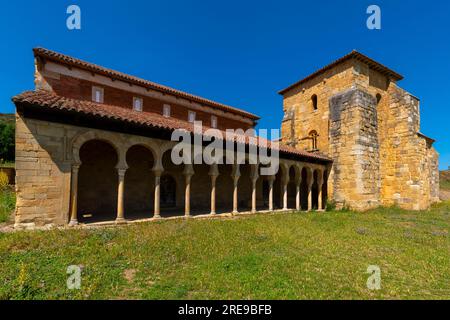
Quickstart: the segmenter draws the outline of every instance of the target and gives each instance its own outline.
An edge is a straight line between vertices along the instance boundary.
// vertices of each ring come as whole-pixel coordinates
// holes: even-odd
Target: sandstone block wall
[[[63,224],[67,221],[69,212],[70,177],[71,163],[66,157],[67,137],[76,134],[73,130],[63,125],[49,123],[42,121],[28,120],[16,114],[16,185],[17,199],[15,219],[16,225],[27,226],[41,226],[51,224]]]
[[[368,209],[379,205],[380,188],[378,134],[376,102],[375,98],[363,91],[357,89],[353,89],[330,98],[330,156],[335,160],[333,164],[334,198],[339,206],[349,205],[356,209]]]

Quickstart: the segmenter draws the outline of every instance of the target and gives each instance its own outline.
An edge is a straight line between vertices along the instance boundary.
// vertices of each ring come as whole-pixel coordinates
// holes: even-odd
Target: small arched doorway
[[[128,166],[125,177],[124,204],[125,218],[130,220],[137,219],[149,218],[153,216],[154,193],[154,176],[152,170],[154,163],[154,159],[152,151],[146,147],[141,145],[134,145],[127,150],[126,159]]]
[[[305,211],[308,210],[308,170],[305,168],[303,168],[301,172],[301,178],[302,178],[300,187],[301,197],[300,196],[301,200],[300,205],[301,205],[301,209]]]
[[[318,209],[318,205],[319,187],[318,183],[319,173],[320,173],[318,170],[314,170],[313,177],[314,180],[313,181],[311,193],[312,191],[312,208],[313,210],[317,210]]]
[[[296,208],[296,201],[297,189],[296,174],[295,167],[291,166],[289,170],[289,174],[288,191],[288,208],[292,208],[290,209]]]
[[[117,216],[117,199],[118,175],[116,167],[118,160],[118,156],[114,147],[110,144],[101,140],[90,140],[81,146],[79,154],[81,163],[78,179],[78,210],[77,214],[78,220],[82,223],[86,223],[115,220]]]
[[[162,176],[161,175],[160,186],[160,202],[161,208],[176,208],[176,180],[170,175],[166,174]]]
[[[328,201],[328,170],[325,170],[323,174],[325,176],[323,176],[322,195],[322,209],[327,209]]]

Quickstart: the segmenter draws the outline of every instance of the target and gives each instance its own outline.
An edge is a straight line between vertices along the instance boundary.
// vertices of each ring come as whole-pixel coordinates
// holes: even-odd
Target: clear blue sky
[[[421,99],[422,132],[437,139],[436,147],[441,155],[441,169],[450,166],[450,116],[448,95],[450,90],[450,4],[448,0],[424,1],[368,1],[364,0],[268,1],[195,1],[191,0],[131,1],[116,1],[59,0],[55,1],[1,1],[0,8],[0,51],[1,71],[0,112],[14,112],[14,107],[10,101],[11,96],[33,88],[33,67],[32,46],[42,46],[112,68],[244,109],[262,116],[260,128],[279,128],[282,116],[282,99],[276,92],[355,48],[406,76],[400,85]],[[66,8],[71,4],[80,5],[82,12],[82,31],[69,31],[66,27]],[[371,31],[366,28],[366,8],[373,3],[382,8],[382,31]]]

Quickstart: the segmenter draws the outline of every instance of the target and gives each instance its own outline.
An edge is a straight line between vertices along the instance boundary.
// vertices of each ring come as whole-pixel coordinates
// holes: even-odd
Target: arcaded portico
[[[172,164],[170,155],[175,142],[165,141],[141,137],[121,137],[117,134],[95,130],[87,132],[76,137],[72,143],[71,192],[70,225],[75,225],[81,222],[115,221],[120,224],[128,220],[155,219],[177,216],[183,216],[250,213],[261,211],[286,210],[322,210],[326,199],[327,165],[308,163],[292,160],[281,159],[279,173],[271,176],[261,176],[258,170],[260,166],[247,164],[177,165]]]

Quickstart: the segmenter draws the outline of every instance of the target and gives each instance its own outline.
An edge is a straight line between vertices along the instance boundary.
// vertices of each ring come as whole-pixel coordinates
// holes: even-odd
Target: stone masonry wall
[[[379,160],[376,99],[364,91],[353,89],[330,98],[330,139],[331,155],[334,160],[333,166],[334,176],[334,198],[339,206],[349,205],[353,208],[361,210],[368,209],[379,205],[380,178],[379,173]]]
[[[41,121],[28,120],[16,114],[16,183],[17,201],[15,219],[16,225],[27,226],[39,226],[51,224],[63,224],[67,221],[69,212],[70,177],[71,163],[66,157],[67,137],[75,135],[75,131],[65,126]]]

